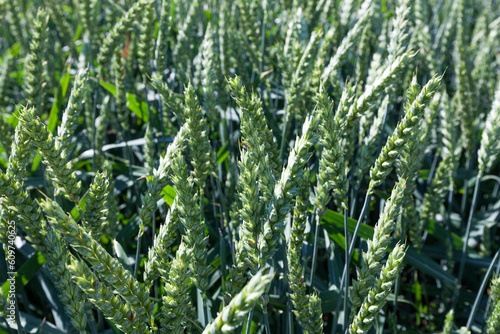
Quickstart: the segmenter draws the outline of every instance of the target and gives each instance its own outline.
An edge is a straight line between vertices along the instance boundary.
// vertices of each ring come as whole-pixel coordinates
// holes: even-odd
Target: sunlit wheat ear
[[[157,168],[153,172],[153,179],[148,184],[148,189],[146,194],[141,197],[142,205],[140,211],[140,227],[141,235],[146,225],[152,224],[152,217],[158,201],[161,197],[161,193],[163,189],[168,183],[168,177],[171,176],[171,165],[172,161],[177,154],[185,150],[188,131],[188,127],[185,123],[179,130],[172,143],[168,147],[164,157],[161,157]]]
[[[354,334],[362,334],[367,333],[375,321],[375,318],[385,305],[387,297],[391,291],[393,286],[403,267],[403,261],[405,254],[405,245],[397,244],[389,255],[388,259],[381,271],[380,275],[376,280],[374,285],[363,302],[359,311],[355,316],[349,328],[349,333]]]
[[[415,96],[414,100],[406,104],[404,117],[398,124],[393,134],[388,138],[386,143],[382,149],[379,156],[370,171],[370,177],[369,192],[382,183],[390,172],[405,143],[409,140],[413,140],[414,129],[419,123],[423,117],[423,113],[427,105],[431,100],[434,94],[438,88],[442,77],[437,75],[432,78],[429,81],[417,95],[415,91],[411,93]],[[414,90],[416,86],[414,83],[410,89]],[[413,81],[416,82],[416,76]]]
[[[208,176],[214,172],[216,163],[214,153],[209,138],[209,130],[206,117],[204,116],[193,86],[189,83],[184,92],[185,96],[185,103],[184,116],[188,128],[187,141],[188,152],[191,158],[193,180],[197,186],[200,196],[203,196],[205,184]]]
[[[67,106],[63,114],[61,124],[58,129],[57,139],[64,148],[70,152],[73,148],[72,139],[75,135],[75,131],[78,126],[78,117],[81,111],[81,106],[85,99],[86,87],[88,80],[88,73],[86,69],[80,71],[76,77]]]
[[[39,8],[32,23],[33,27],[29,50],[29,53],[25,60],[23,84],[23,88],[27,104],[36,108],[37,115],[41,115],[45,111],[47,94],[47,76],[48,72],[46,59],[47,55],[46,51],[48,39],[48,15],[45,9]]]
[[[487,116],[485,123],[485,128],[482,134],[480,146],[478,154],[478,168],[481,173],[488,173],[491,169],[497,159],[500,152],[500,81],[499,81],[491,109]]]
[[[170,266],[169,255],[168,251],[174,242],[177,236],[175,233],[178,227],[179,221],[178,199],[175,199],[168,213],[164,223],[160,227],[158,234],[155,238],[154,243],[150,248],[148,252],[148,258],[144,266],[144,282],[149,288],[155,280],[159,277],[165,280],[167,279]]]
[[[68,152],[64,148],[53,136],[39,118],[35,116],[34,109],[23,108],[20,112],[19,116],[19,120],[23,125],[25,131],[30,135],[32,144],[39,149],[50,176],[57,186],[57,188],[67,196],[71,201],[78,202],[81,189],[81,181],[77,180],[76,174],[71,163],[66,159]]]
[[[205,334],[227,333],[233,331],[242,324],[246,316],[256,305],[260,297],[265,291],[268,285],[273,278],[274,274],[264,274],[262,269],[250,280],[240,293],[235,296],[227,306],[222,309],[222,310],[213,322],[207,326],[203,332]]]
[[[189,265],[192,254],[192,249],[188,249],[188,246],[182,241],[176,253],[176,257],[172,261],[168,276],[170,276],[165,285],[166,296],[163,297],[163,305],[161,309],[163,317],[160,321],[162,325],[161,331],[167,333],[183,333],[185,329],[187,321],[186,316],[189,311],[190,304],[189,290],[191,281],[190,280],[192,275],[189,269]]]
[[[453,332],[454,320],[454,311],[452,308],[446,315],[445,321],[443,329],[443,334],[450,334]],[[499,330],[500,328],[500,327],[498,328]]]
[[[406,179],[400,179],[393,189],[390,199],[386,203],[383,211],[375,227],[374,232],[373,239],[368,241],[368,249],[363,255],[363,261],[361,267],[357,271],[357,280],[353,282],[353,288],[351,294],[352,309],[355,311],[360,307],[364,299],[372,288],[376,278],[378,276],[382,266],[380,262],[387,253],[387,248],[393,239],[392,234],[396,227],[396,220],[401,210],[405,195]]]
[[[302,247],[305,236],[304,232],[307,221],[308,215],[310,189],[310,176],[307,170],[299,182],[299,189],[293,214],[293,223],[292,223],[290,240],[288,244],[288,249],[287,258],[289,271],[288,276],[291,291],[290,298],[292,302],[294,310],[293,311],[300,326],[308,333],[322,333],[323,326],[321,302],[316,294],[306,295],[306,284],[303,276],[302,255]]]
[[[491,284],[492,294],[492,304],[493,308],[488,318],[487,322],[486,333],[491,334],[500,332],[500,278],[496,277],[498,278],[493,279]]]
[[[82,221],[88,232],[98,241],[100,240],[107,220],[107,205],[109,182],[105,174],[97,173],[91,186],[88,193],[88,199],[86,203],[85,211],[82,217]]]
[[[313,113],[306,120],[302,128],[302,135],[296,139],[295,145],[288,158],[288,162],[286,166],[283,170],[280,178],[276,185],[269,205],[266,211],[266,217],[261,230],[258,241],[259,257],[261,264],[266,260],[270,258],[276,253],[278,243],[282,236],[283,231],[285,227],[284,221],[291,209],[292,203],[298,190],[297,186],[297,182],[304,172],[303,169],[310,156],[309,150],[317,141],[319,136],[316,131],[319,123],[319,118],[317,113]]]
[[[58,290],[59,297],[64,304],[66,311],[70,317],[71,322],[74,328],[81,334],[86,333],[87,322],[93,322],[91,318],[87,318],[86,312],[88,307],[85,293],[79,289],[77,284],[73,280],[71,272],[68,267],[70,264],[68,257],[68,248],[66,243],[57,231],[49,228],[45,237],[45,244],[47,248],[45,255],[50,272],[54,280],[54,284]]]
[[[205,232],[205,222],[202,218],[199,203],[199,196],[196,191],[194,177],[188,175],[188,167],[183,157],[179,153],[172,162],[172,180],[176,190],[177,196],[179,215],[179,219],[186,231],[184,241],[190,250],[189,257],[189,266],[193,274],[192,280],[195,285],[201,292],[204,298],[209,285],[209,269],[207,265],[207,253],[208,237]]]

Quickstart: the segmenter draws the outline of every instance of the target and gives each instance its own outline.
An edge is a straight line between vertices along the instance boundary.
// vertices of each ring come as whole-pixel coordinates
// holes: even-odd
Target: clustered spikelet
[[[191,162],[193,166],[193,178],[201,194],[203,194],[206,180],[209,174],[213,172],[215,164],[214,159],[215,159],[209,139],[209,131],[206,118],[203,115],[201,107],[199,105],[193,86],[189,83],[185,91],[185,105],[184,116],[188,128],[187,139],[187,143],[190,155],[192,159]]]
[[[261,295],[264,293],[268,285],[271,281],[274,275],[272,274],[264,274],[262,269],[250,280],[240,293],[236,295],[228,305],[222,309],[222,310],[213,322],[208,325],[203,332],[205,334],[209,334],[226,333],[234,331],[243,321],[245,317],[256,304]]]
[[[450,334],[454,331],[453,330],[454,310],[452,308],[447,314],[445,319],[445,323],[443,327],[443,334]]]
[[[238,164],[240,171],[238,183],[239,193],[241,201],[241,207],[239,211],[241,222],[237,255],[237,261],[244,261],[249,269],[256,270],[258,264],[257,241],[260,224],[262,205],[260,200],[258,183],[259,165],[252,163],[248,151],[243,151],[240,160]]]
[[[378,146],[378,142],[381,135],[383,122],[386,113],[389,106],[389,97],[386,95],[379,107],[377,113],[372,121],[367,133],[361,132],[361,130],[359,139],[363,144],[359,149],[356,159],[357,171],[358,172],[357,179],[358,185],[361,183],[364,177],[368,172],[375,160]],[[359,128],[362,129],[364,125],[363,123]]]
[[[163,112],[163,118],[162,122],[164,130],[170,135],[173,136],[177,133],[177,129],[175,125],[175,119],[183,120],[183,111],[182,113],[183,105],[178,100],[174,94],[174,93],[165,82],[163,82],[158,74],[154,74],[151,83],[153,87],[157,90],[160,96],[161,100],[161,104]]]
[[[326,81],[331,79],[335,75],[338,68],[342,62],[348,55],[349,50],[353,47],[355,41],[360,35],[368,23],[370,18],[373,13],[374,5],[374,1],[370,0],[365,0],[361,6],[359,10],[360,16],[357,21],[353,28],[349,30],[346,36],[342,40],[334,56],[330,60],[322,75],[322,80]]]
[[[47,81],[46,72],[46,50],[48,29],[47,27],[48,16],[44,9],[39,9],[33,22],[33,30],[30,42],[30,51],[25,61],[23,87],[28,104],[36,107],[38,112],[44,111],[46,100]],[[42,81],[40,83],[40,76],[43,72]]]
[[[284,116],[291,120],[291,116],[294,115],[298,122],[303,122],[305,116],[300,111],[299,104],[301,96],[302,88],[312,71],[314,62],[313,63],[312,58],[322,37],[322,30],[318,31],[313,31],[306,47],[292,76],[290,87],[287,96],[287,108]],[[285,132],[287,126],[285,126]]]
[[[88,232],[88,233],[92,235],[95,240],[100,240],[103,230],[107,220],[107,205],[109,182],[106,174],[101,173],[97,173],[91,186],[88,193],[88,199],[86,203],[85,211],[82,218],[82,221]]]
[[[150,6],[151,0],[139,0],[133,4],[123,17],[122,17],[114,24],[113,28],[103,41],[100,47],[100,52],[97,61],[102,66],[106,66],[109,62],[114,53],[115,49],[118,45],[120,41],[127,32],[132,28],[134,21],[138,19],[143,11]]]
[[[43,241],[45,225],[39,206],[32,200],[28,192],[23,189],[19,181],[10,179],[12,177],[0,172],[0,193],[2,205],[4,205],[16,215],[17,222],[20,226],[27,234],[26,239],[31,242],[36,249],[44,250],[45,246]]]
[[[144,138],[145,136],[144,158],[147,175],[151,175],[153,172],[155,165],[155,156],[154,129],[151,124],[152,123],[148,123],[145,133]]]
[[[64,213],[58,204],[51,200],[42,200],[41,205],[46,215],[52,226],[61,232],[68,243],[77,251],[89,261],[93,269],[100,274],[105,281],[113,286],[121,297],[130,304],[134,313],[140,320],[146,324],[150,322],[152,313],[154,307],[144,287],[132,277],[131,273],[124,268],[117,259],[111,257],[107,251],[101,246],[80,226],[70,217]]]
[[[43,158],[52,179],[68,198],[77,202],[81,191],[81,182],[77,180],[75,172],[67,157],[68,152],[64,148],[59,141],[56,140],[46,127],[34,113],[33,109],[25,108],[20,111],[19,119],[23,126],[25,131],[29,134],[32,139],[31,143],[39,149],[43,155]]]
[[[189,266],[192,250],[182,241],[176,253],[176,257],[172,261],[169,273],[169,279],[165,286],[166,294],[163,298],[163,305],[162,309],[163,317],[161,320],[162,326],[160,333],[168,333],[179,334],[184,333],[187,321],[186,316],[188,314],[190,305],[189,290],[191,273],[189,270]]]
[[[175,186],[177,193],[179,215],[179,219],[186,230],[186,234],[184,240],[186,244],[192,252],[190,256],[190,267],[193,274],[193,282],[201,291],[203,296],[207,292],[209,282],[208,278],[209,268],[207,265],[207,254],[206,249],[208,242],[208,238],[205,234],[205,226],[198,203],[198,195],[195,191],[194,185],[195,183],[194,177],[188,177],[187,165],[182,156],[177,155],[172,162],[172,180]]]
[[[399,275],[402,269],[403,260],[405,255],[404,245],[398,243],[389,255],[386,263],[381,270],[380,275],[376,280],[372,289],[368,293],[359,311],[354,318],[349,328],[349,333],[354,334],[362,334],[367,333],[375,321],[375,317],[385,305],[387,296],[391,291],[396,279]]]
[[[379,156],[370,171],[370,179],[369,192],[382,183],[390,172],[395,161],[399,155],[404,145],[408,140],[412,140],[414,131],[413,130],[420,122],[426,106],[431,100],[438,87],[442,77],[436,75],[424,86],[418,95],[416,93],[417,87],[416,82],[416,78],[413,79],[414,84],[410,86],[408,95],[414,95],[416,99],[408,99],[412,103],[407,103],[405,107],[405,114],[403,118],[398,124],[392,136],[388,138],[386,143],[382,149]]]
[[[361,306],[364,299],[372,288],[375,280],[382,266],[380,262],[386,254],[386,250],[392,240],[391,236],[396,227],[396,219],[400,211],[405,196],[406,179],[400,179],[393,189],[390,199],[386,203],[384,210],[375,226],[373,239],[368,241],[368,249],[363,255],[363,262],[357,273],[358,274],[357,281],[353,281],[353,289],[350,296],[354,312]]]
[[[126,81],[126,72],[125,61],[124,57],[121,52],[115,52],[115,56],[113,59],[113,64],[111,72],[114,78],[116,89],[115,103],[116,107],[116,117],[120,125],[118,130],[118,134],[124,141],[130,127],[129,124],[129,116],[130,112],[127,106],[127,93],[125,85]],[[92,131],[91,126],[90,129]]]
[[[201,84],[203,93],[203,106],[206,112],[209,121],[212,127],[216,125],[219,121],[219,112],[217,108],[217,99],[216,92],[218,83],[217,72],[217,59],[214,40],[216,36],[211,24],[209,23],[206,30],[204,39],[201,46],[203,70],[202,71],[202,80]]]
[[[307,218],[309,203],[309,173],[306,172],[299,181],[299,185],[300,193],[297,197],[294,209],[290,240],[288,244],[288,254],[287,258],[289,271],[288,276],[291,293],[290,296],[294,309],[293,310],[298,322],[306,333],[322,333],[323,329],[321,302],[316,294],[306,295],[306,285],[303,276],[303,267],[301,263],[302,257],[302,246],[304,239],[304,234]]]
[[[161,192],[168,183],[167,177],[171,174],[171,162],[178,153],[182,151],[185,146],[185,142],[188,132],[187,125],[183,125],[177,134],[173,142],[170,144],[164,157],[160,158],[159,166],[153,172],[153,180],[148,183],[148,192],[141,198],[142,206],[140,212],[140,220],[141,224],[140,229],[143,230],[145,225],[152,223],[152,216],[156,206],[157,202],[161,197]]]
[[[134,311],[130,304],[122,301],[119,297],[115,295],[112,289],[107,286],[101,281],[98,278],[85,263],[71,256],[71,264],[68,268],[71,274],[73,279],[79,287],[85,294],[90,302],[96,306],[102,313],[106,319],[113,321],[117,328],[124,332],[133,333],[151,333],[146,324],[141,322],[141,317],[133,317]]]
[[[175,232],[178,226],[179,220],[179,211],[177,205],[177,199],[175,199],[166,217],[164,224],[162,224],[156,237],[153,246],[149,249],[147,262],[145,263],[144,280],[146,286],[151,286],[154,281],[159,277],[166,279],[168,275],[169,262],[168,251],[171,246],[174,242],[176,237]]]
[[[237,76],[227,80],[232,93],[233,98],[236,102],[241,111],[241,128],[242,136],[248,144],[248,148],[252,155],[252,159],[263,165],[266,153],[269,157],[269,165],[273,171],[281,169],[281,164],[277,145],[273,138],[273,133],[266,121],[261,99],[254,93],[248,94],[244,85],[240,77]]]
[[[18,181],[22,185],[24,182],[24,178],[26,170],[26,166],[28,162],[28,158],[30,153],[30,139],[29,134],[25,131],[22,123],[18,123],[15,132],[14,140],[11,147],[11,152],[6,172],[6,175],[10,176],[14,180]]]
[[[137,54],[139,62],[139,68],[143,75],[144,76],[149,75],[150,69],[150,64],[154,43],[153,39],[155,30],[154,27],[155,16],[154,3],[151,1],[146,1],[141,11],[142,12],[141,19],[141,30],[139,38],[138,49]]]
[[[289,156],[287,165],[282,171],[281,176],[274,189],[269,206],[266,210],[266,217],[261,230],[258,241],[259,257],[259,262],[262,262],[272,256],[277,250],[277,245],[282,236],[283,231],[285,226],[284,221],[291,209],[293,199],[298,189],[296,184],[303,173],[302,170],[310,156],[309,149],[317,142],[318,138],[316,131],[319,121],[318,115],[316,113],[309,116],[305,121],[302,128],[302,135],[297,140],[294,147]]]
[[[500,280],[498,277],[493,279],[491,283],[492,293],[492,309],[487,321],[486,333],[489,334],[497,333],[500,329],[500,297],[499,299],[500,293]]]
[[[488,173],[497,159],[500,152],[500,81],[499,81],[491,109],[487,116],[485,123],[485,128],[482,134],[478,156],[478,168],[481,173]]]
[[[71,273],[68,269],[69,262],[67,258],[67,245],[58,233],[52,229],[48,229],[45,239],[46,248],[52,250],[46,254],[49,269],[54,279],[54,283],[59,292],[59,297],[65,305],[65,310],[69,314],[73,326],[78,333],[86,333],[87,320],[86,311],[87,306],[84,297],[81,291],[72,279]]]
[[[85,101],[85,93],[88,77],[87,70],[81,70],[76,77],[67,106],[63,114],[61,124],[58,129],[58,133],[57,140],[63,148],[71,153],[72,147],[70,144],[73,136],[75,135],[75,131],[78,125],[78,117],[81,111],[81,105],[88,102]]]
[[[321,216],[328,204],[329,200],[329,193],[332,188],[334,192],[336,200],[342,208],[347,209],[347,192],[348,186],[344,160],[344,153],[340,144],[347,122],[344,122],[345,118],[343,117],[347,108],[343,108],[349,95],[349,87],[344,90],[337,113],[333,116],[333,103],[326,94],[323,87],[321,87],[317,97],[321,122],[319,129],[321,135],[319,141],[322,147],[322,156],[319,165],[318,181],[315,189],[316,193],[315,204],[320,213],[317,216]]]
[[[12,62],[13,58],[10,53],[7,53],[4,57],[4,58],[0,66],[0,104],[4,103],[6,89],[8,82],[9,78],[8,78],[10,66]]]

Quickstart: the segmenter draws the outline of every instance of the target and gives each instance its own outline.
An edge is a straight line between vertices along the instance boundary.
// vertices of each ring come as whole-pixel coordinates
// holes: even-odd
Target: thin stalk
[[[427,186],[428,188],[431,184],[432,180],[437,164],[439,155],[437,154],[435,154],[429,171],[429,175],[427,181]]]
[[[314,237],[313,251],[312,258],[311,270],[310,279],[310,285],[312,289],[314,282],[315,271],[317,259],[317,254],[318,239],[320,224],[321,216],[320,218],[321,213],[317,213],[316,218],[315,230]]]
[[[360,215],[353,235],[350,241],[349,250],[347,260],[343,270],[341,281],[339,289],[339,297],[337,300],[336,309],[334,317],[334,321],[332,329],[332,333],[336,333],[337,323],[337,318],[340,308],[342,298],[340,297],[345,285],[347,289],[347,281],[346,277],[347,275],[348,265],[351,261],[354,250],[354,246],[359,228],[360,225],[364,218],[365,213],[368,206],[369,198],[372,195],[368,192],[365,199],[362,211]]]
[[[265,329],[267,334],[271,334],[269,319],[268,314],[267,307],[267,303],[265,302],[263,302],[263,311],[264,323]]]
[[[245,334],[250,334],[251,324],[254,311],[254,309],[253,309],[249,312],[248,316],[247,321]]]
[[[209,324],[210,320],[209,322],[208,313],[208,308],[205,300],[203,300],[203,309],[204,321],[204,325],[205,325]]]
[[[96,129],[95,125],[96,115],[97,101],[99,92],[100,74],[100,72],[96,77],[96,82],[92,112],[92,123],[91,125],[93,134],[93,138],[91,140],[91,144],[93,153],[92,160],[92,170],[95,171],[96,167],[96,137],[97,139],[96,133]]]
[[[461,215],[462,217],[465,216],[465,207],[467,202],[468,186],[468,180],[467,177],[464,181],[463,192],[464,194],[462,198],[461,207]],[[470,171],[471,165],[471,159],[469,158],[467,158],[466,163],[466,171],[467,173]]]
[[[246,329],[246,334],[250,334],[251,323],[252,321],[254,310],[254,308],[252,308],[248,315]],[[258,272],[261,268],[261,265],[259,264],[256,271]]]
[[[462,253],[460,263],[458,278],[458,284],[462,285],[461,284],[465,263],[465,259],[467,250],[467,246],[471,227],[472,223],[472,219],[474,212],[477,200],[478,192],[479,188],[480,180],[482,176],[482,172],[478,172],[475,184],[472,202],[467,223],[465,237],[462,249]]]
[[[280,149],[280,159],[283,160],[284,158],[284,153],[287,141],[286,139],[288,135],[288,130],[287,132],[288,124],[288,117],[289,117],[286,110],[287,110],[287,106],[285,104],[284,113],[284,120],[283,125],[281,142]]]
[[[490,276],[494,266],[500,254],[500,248],[496,253],[494,257],[489,266],[476,297],[470,314],[466,325],[466,329],[469,330],[476,312],[483,293],[486,287],[487,283],[488,280]]]
[[[354,246],[356,241],[357,235],[359,231],[359,228],[364,219],[365,214],[368,207],[369,201],[371,195],[370,191],[368,191],[365,198],[362,210],[359,217],[352,237],[350,241],[349,256],[349,262],[352,258],[352,255],[354,250]]]
[[[349,247],[349,241],[348,222],[347,209],[344,209],[344,224],[345,246],[345,264],[346,272],[347,274],[349,271],[349,255],[348,251]],[[348,309],[347,305],[348,299],[348,275],[346,274],[345,277],[345,281],[344,286],[345,284],[344,293],[344,306],[343,304],[344,312],[344,324],[345,328],[347,328],[348,316]]]
[[[142,234],[140,230],[137,239],[137,247],[136,251],[134,269],[133,276],[136,277],[137,277],[137,275],[139,260],[140,249]]]

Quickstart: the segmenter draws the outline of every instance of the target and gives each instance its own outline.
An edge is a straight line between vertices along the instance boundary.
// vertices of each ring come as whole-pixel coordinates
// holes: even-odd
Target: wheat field
[[[500,333],[500,260],[500,2],[493,0],[145,0],[0,0],[0,334],[9,333],[137,333],[350,334],[373,333]]]

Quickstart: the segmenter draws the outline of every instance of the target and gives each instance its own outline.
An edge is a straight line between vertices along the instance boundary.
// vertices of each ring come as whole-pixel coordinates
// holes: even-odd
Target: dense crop
[[[493,0],[306,0],[219,0],[215,1],[143,0],[0,0],[0,325],[0,333],[309,333],[500,333],[500,233],[500,183],[498,161],[500,143],[500,4]]]

